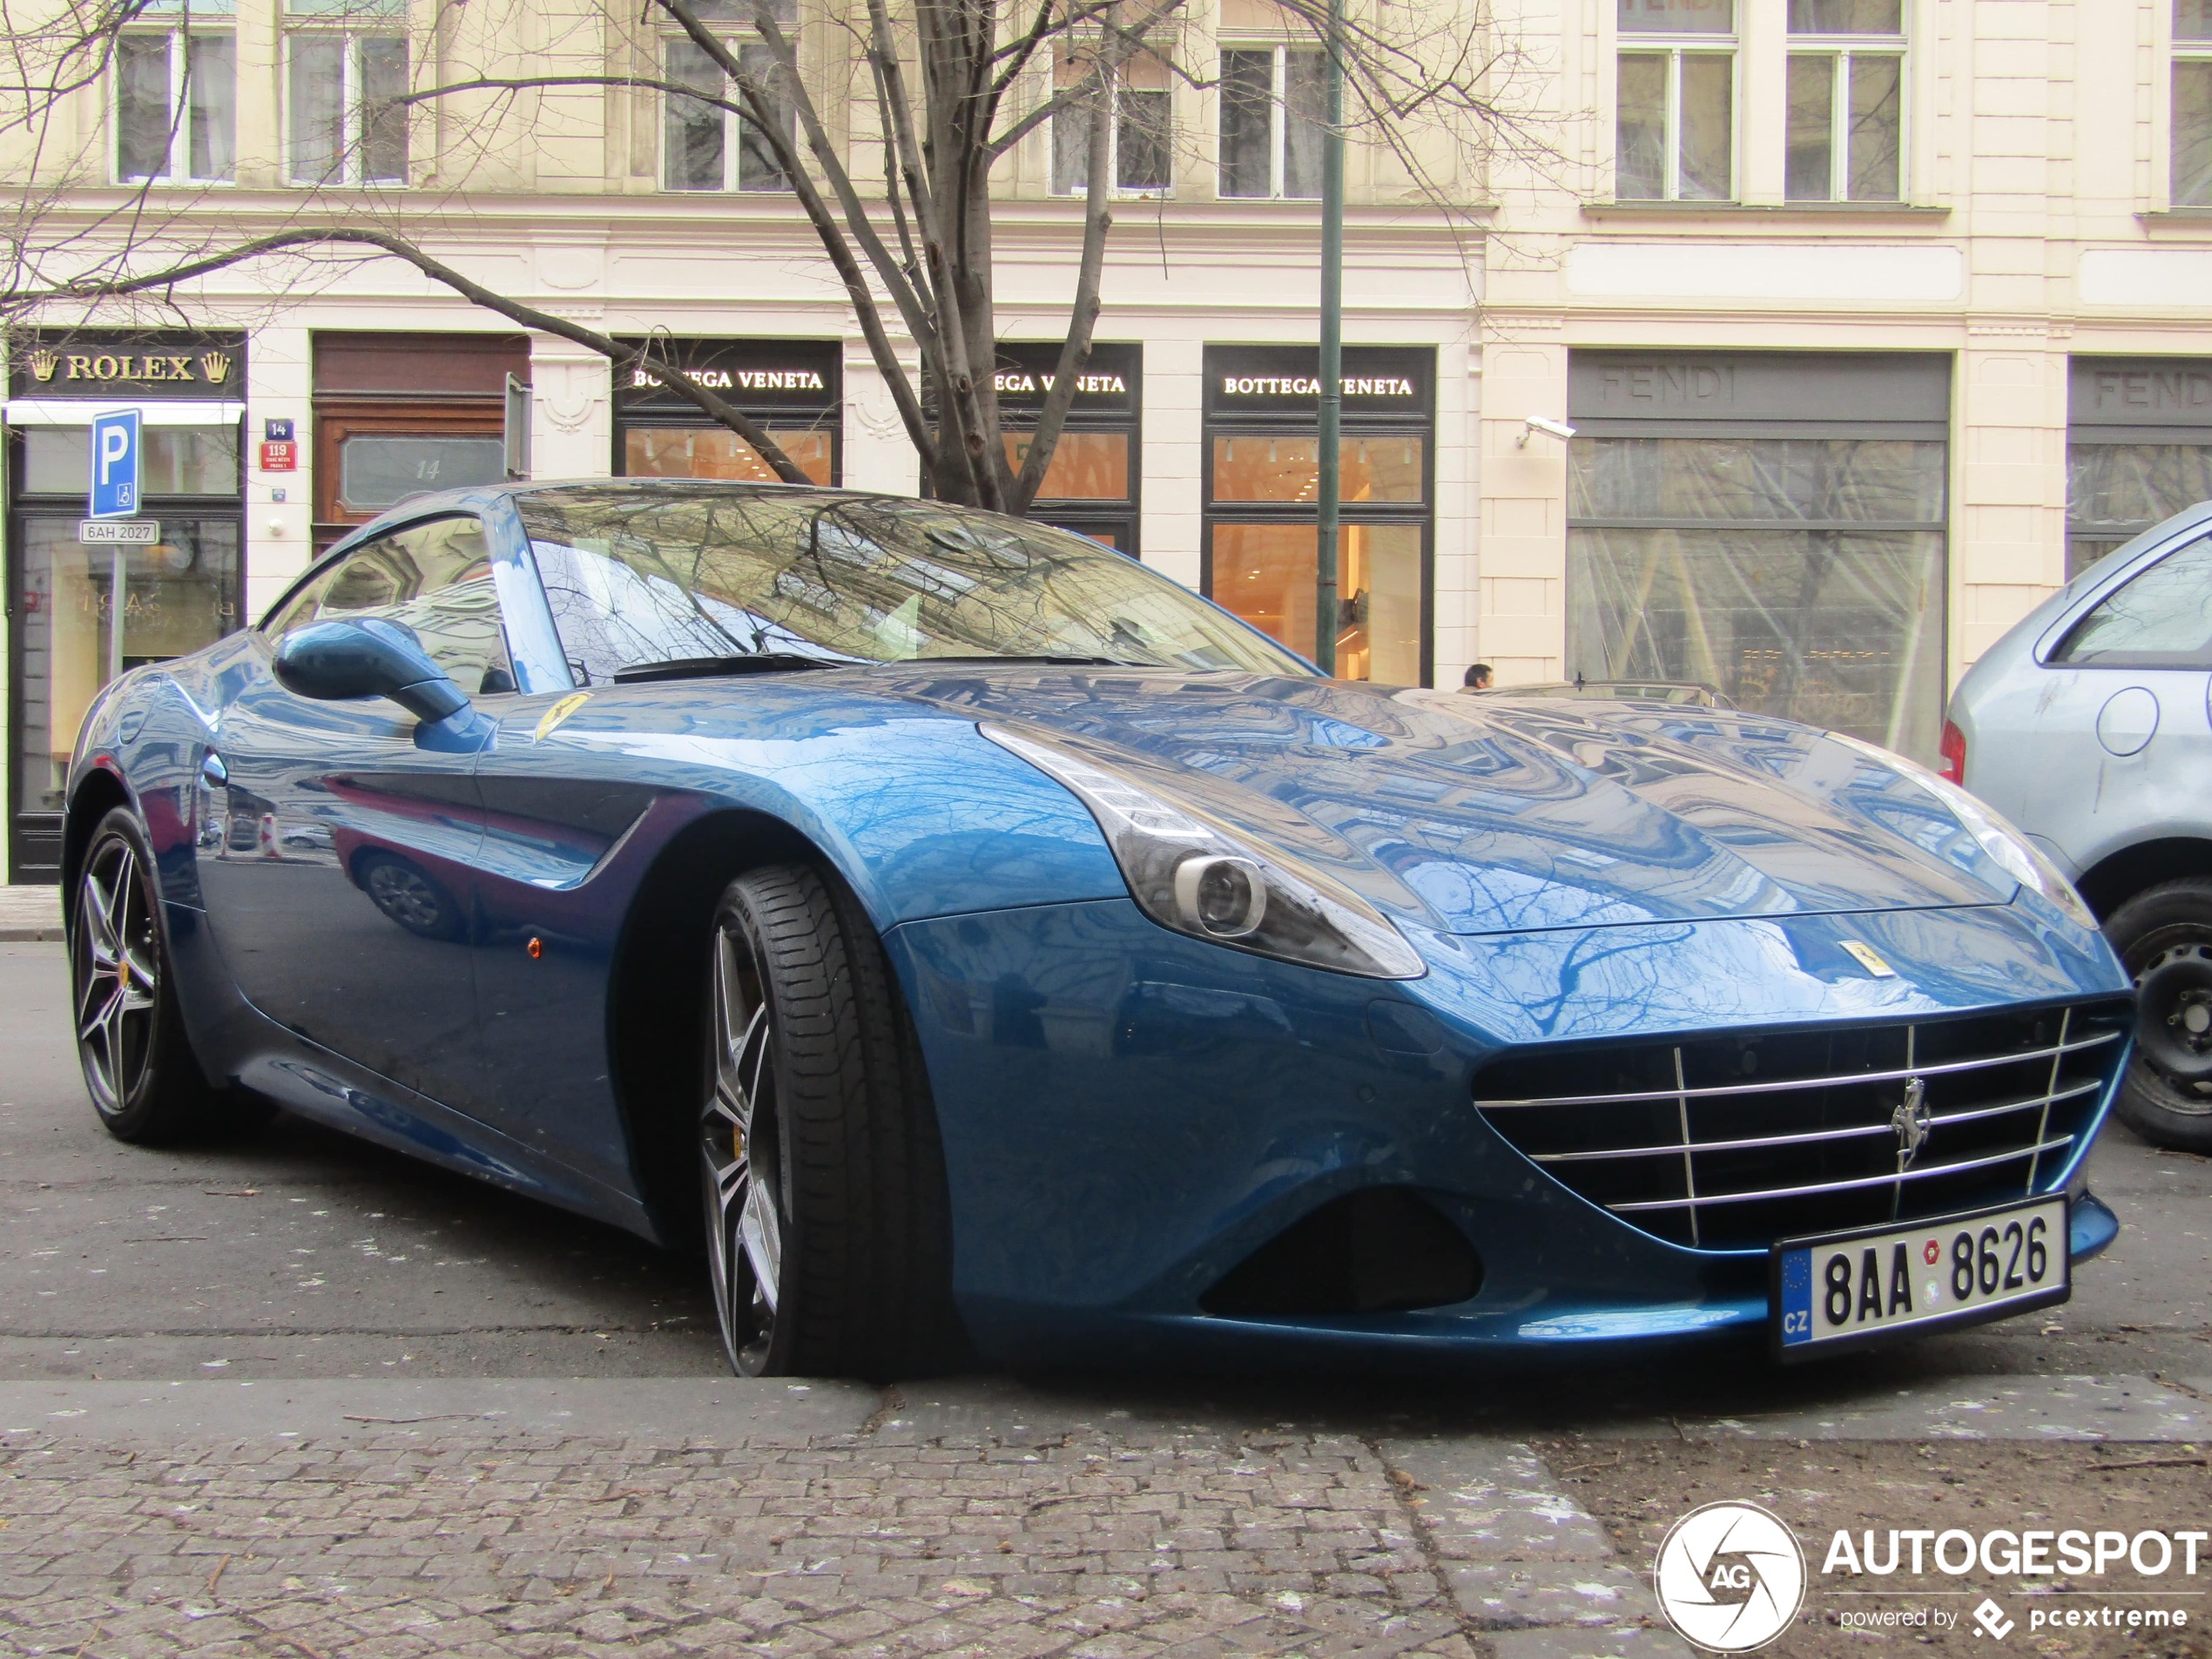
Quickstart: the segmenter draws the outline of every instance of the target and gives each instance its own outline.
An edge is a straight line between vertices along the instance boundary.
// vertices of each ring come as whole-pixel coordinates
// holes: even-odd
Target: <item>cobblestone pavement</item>
[[[399,1430],[354,1442],[246,1440],[165,1449],[13,1434],[0,1447],[0,1641],[10,1653],[128,1656],[690,1654],[1260,1655],[1547,1655],[1664,1648],[1637,1620],[1639,1592],[1595,1524],[1546,1487],[1535,1459],[1479,1447],[1165,1424],[1060,1433],[1031,1444],[900,1434],[892,1425],[788,1447],[736,1447],[536,1436],[458,1441]]]

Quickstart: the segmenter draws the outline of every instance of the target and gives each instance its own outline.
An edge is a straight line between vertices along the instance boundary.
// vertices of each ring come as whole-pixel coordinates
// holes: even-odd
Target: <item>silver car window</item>
[[[2051,660],[2085,667],[2212,669],[2212,535],[2196,539],[2134,577],[2097,605],[2067,635]]]

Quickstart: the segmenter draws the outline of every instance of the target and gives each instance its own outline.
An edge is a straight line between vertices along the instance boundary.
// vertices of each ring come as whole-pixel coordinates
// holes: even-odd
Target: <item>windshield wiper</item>
[[[1033,664],[1094,666],[1149,667],[1163,665],[1107,656],[1064,654],[972,654],[965,655],[938,655],[914,658],[899,665],[921,667],[946,663],[995,663],[1014,664]]]
[[[617,684],[729,676],[801,670],[848,667],[862,664],[846,659],[817,658],[792,652],[755,652],[750,653],[678,658],[626,665],[615,671],[611,678]]]

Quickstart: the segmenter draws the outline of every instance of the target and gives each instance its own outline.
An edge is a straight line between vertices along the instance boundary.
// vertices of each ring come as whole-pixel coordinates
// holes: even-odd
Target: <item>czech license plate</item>
[[[1782,1359],[1800,1359],[1880,1339],[1895,1332],[1976,1322],[2066,1300],[2071,1292],[2067,1201],[2060,1197],[1971,1215],[1776,1244],[1770,1253],[1774,1345]]]

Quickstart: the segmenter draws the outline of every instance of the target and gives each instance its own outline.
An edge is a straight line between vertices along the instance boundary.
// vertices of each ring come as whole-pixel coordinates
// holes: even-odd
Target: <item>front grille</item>
[[[1476,1075],[1474,1103],[1505,1139],[1575,1192],[1662,1239],[1705,1249],[1763,1248],[1777,1238],[1952,1213],[2052,1190],[2087,1129],[2123,1055],[2133,1012],[2123,1000],[2068,1007],[1887,1024],[1743,1034],[1507,1055]],[[1908,1157],[1904,1149],[1918,1123],[1923,1137]]]

